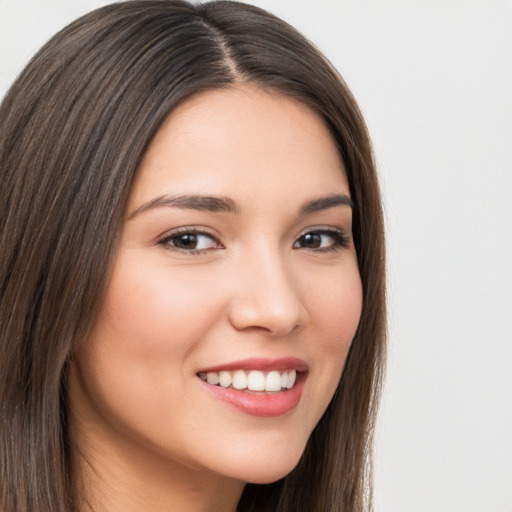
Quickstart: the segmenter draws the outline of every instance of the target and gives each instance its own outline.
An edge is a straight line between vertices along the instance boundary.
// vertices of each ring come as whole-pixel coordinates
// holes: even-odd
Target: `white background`
[[[342,73],[360,102],[373,136],[386,204],[389,264],[390,347],[388,377],[378,431],[375,512],[512,512],[512,33],[512,0],[257,0],[256,4],[269,9],[299,28],[322,49]],[[2,96],[26,61],[47,38],[74,18],[107,2],[96,0],[0,0],[0,92]]]

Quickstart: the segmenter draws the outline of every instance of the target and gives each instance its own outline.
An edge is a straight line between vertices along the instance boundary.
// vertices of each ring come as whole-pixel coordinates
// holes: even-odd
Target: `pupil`
[[[321,242],[321,235],[317,233],[310,233],[303,236],[303,246],[309,248],[317,248],[320,246]]]
[[[195,248],[197,245],[197,235],[195,234],[184,234],[179,236],[176,242],[176,246],[180,248]]]

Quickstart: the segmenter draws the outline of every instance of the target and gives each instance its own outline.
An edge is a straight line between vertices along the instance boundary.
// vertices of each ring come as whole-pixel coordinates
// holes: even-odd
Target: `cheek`
[[[205,286],[204,276],[199,272],[177,271],[160,266],[149,265],[136,267],[128,261],[119,263],[109,286],[98,325],[111,340],[120,344],[119,348],[126,357],[132,357],[140,362],[153,357],[158,364],[171,360],[177,363],[180,359],[180,355],[190,350],[208,330],[214,320],[216,313],[222,306],[210,287]]]
[[[318,342],[324,350],[342,355],[347,351],[354,336],[358,326],[362,309],[362,286],[360,277],[356,264],[338,273],[327,274],[319,285],[314,288],[310,287],[309,308],[312,322],[322,334],[319,338]]]
[[[193,273],[175,272],[157,265],[136,266],[127,259],[119,259],[108,287],[101,311],[88,341],[79,355],[85,384],[98,406],[105,406],[120,416],[129,415],[138,408],[147,417],[161,417],[166,412],[183,406],[178,400],[187,393],[192,370],[189,356],[201,343],[218,314],[219,302],[207,289],[197,293],[202,288],[200,276],[192,278]]]
[[[84,393],[79,402],[85,402],[89,408],[85,417],[98,418],[97,423],[102,429],[105,422],[116,430],[153,447],[170,446],[171,440],[181,435],[175,420],[176,411],[185,411],[188,405],[186,397],[191,393],[194,379],[190,379],[193,358],[188,357],[201,343],[222,307],[208,288],[204,289],[204,281],[199,272],[173,271],[157,265],[136,266],[127,259],[119,258],[105,296],[99,317],[87,342],[77,354],[78,382]],[[190,433],[198,425],[185,416],[180,427]]]
[[[315,412],[313,416],[315,421],[310,425],[312,429],[327,407],[339,383],[350,346],[356,332],[359,323],[362,307],[362,286],[355,258],[350,266],[334,269],[321,275],[317,275],[313,285],[312,281],[308,282],[309,295],[308,304],[312,338],[308,337],[311,365],[314,370],[310,372],[311,390],[317,392],[317,396],[311,398],[312,407]]]

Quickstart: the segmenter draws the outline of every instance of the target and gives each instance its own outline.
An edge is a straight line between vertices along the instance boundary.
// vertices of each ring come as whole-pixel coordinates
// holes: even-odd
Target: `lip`
[[[229,406],[245,414],[257,417],[275,417],[283,415],[297,407],[300,401],[308,375],[308,366],[304,360],[293,357],[288,357],[279,359],[257,358],[247,359],[201,369],[198,373],[218,372],[220,371],[249,370],[270,371],[274,370],[281,371],[293,369],[297,370],[297,378],[294,386],[290,389],[276,393],[252,392],[245,390],[237,390],[233,388],[224,388],[220,386],[210,384],[198,378],[198,380],[212,396]]]
[[[272,370],[281,371],[296,369],[299,373],[307,372],[308,366],[304,360],[294,357],[284,357],[275,359],[267,358],[251,358],[245,359],[205,368],[201,368],[197,373],[202,373],[226,371],[245,370],[274,371]]]
[[[225,388],[207,383],[198,378],[198,380],[205,388],[210,393],[217,399],[241,412],[252,416],[261,417],[273,417],[280,416],[292,410],[299,404],[307,377],[307,373],[302,372],[297,374],[297,379],[293,387],[285,391],[275,393],[257,392],[249,392],[246,390],[237,390],[233,388]]]

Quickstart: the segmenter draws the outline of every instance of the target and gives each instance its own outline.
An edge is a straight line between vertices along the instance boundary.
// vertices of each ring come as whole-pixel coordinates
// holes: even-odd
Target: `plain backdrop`
[[[388,375],[377,434],[375,512],[512,512],[512,32],[512,0],[259,0],[253,2],[281,16],[312,39],[342,73],[362,107],[373,139],[385,199],[388,239],[389,273],[390,345]],[[57,30],[80,15],[109,2],[97,0],[0,0],[0,93],[1,97],[34,52]]]

